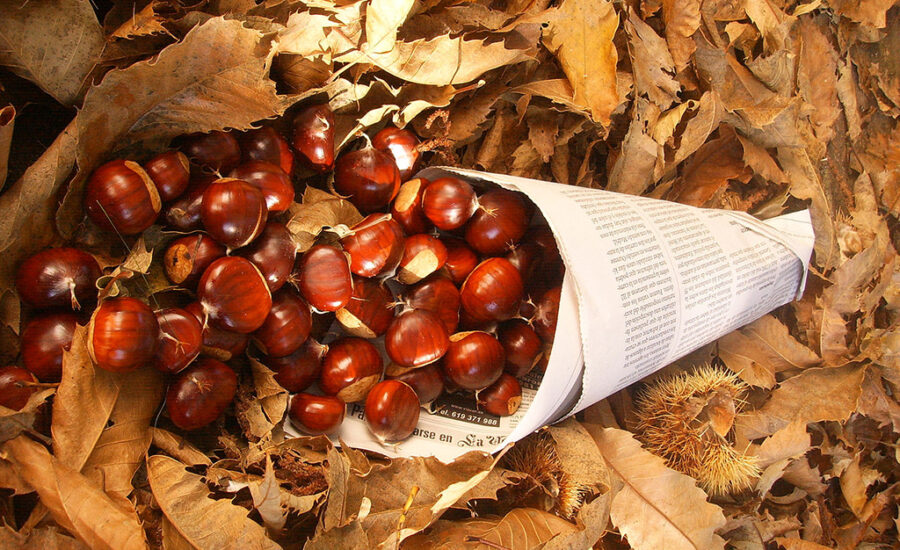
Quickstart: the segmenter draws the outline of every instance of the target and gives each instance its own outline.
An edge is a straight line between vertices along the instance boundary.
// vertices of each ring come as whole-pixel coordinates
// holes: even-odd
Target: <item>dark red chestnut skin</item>
[[[159,328],[159,333],[153,366],[162,372],[171,373],[177,373],[184,369],[199,355],[202,345],[202,328],[200,323],[190,312],[180,308],[168,308],[156,312],[156,317]]]
[[[385,337],[385,349],[388,355],[393,362],[405,367],[420,367],[434,362],[443,357],[449,346],[449,334],[444,324],[436,314],[426,310],[409,310],[396,317],[389,327]]]
[[[435,274],[409,288],[406,295],[406,303],[410,308],[427,310],[437,314],[447,329],[449,334],[454,333],[458,327],[459,321],[460,295],[458,290],[451,280],[439,274]]]
[[[336,312],[336,318],[346,332],[354,336],[370,339],[383,335],[387,330],[394,318],[393,301],[393,296],[390,290],[380,282],[364,278],[354,277],[353,284],[353,293],[348,303]]]
[[[70,349],[78,318],[74,313],[52,313],[35,318],[28,323],[22,332],[21,339],[22,360],[24,367],[32,373],[42,382],[56,382],[61,379],[63,352]]]
[[[400,129],[393,127],[386,127],[377,133],[372,139],[372,145],[377,149],[390,155],[394,160],[399,171],[401,180],[405,181],[411,178],[418,169],[421,153],[417,148],[420,142],[417,136],[407,129]]]
[[[431,223],[425,216],[422,204],[422,195],[430,180],[422,178],[414,178],[402,184],[391,208],[392,218],[400,224],[406,234],[410,235],[427,232],[431,227]]]
[[[533,321],[535,329],[539,336],[547,343],[552,343],[555,334],[559,309],[561,294],[561,287],[554,287],[545,292],[537,303]]]
[[[346,410],[346,403],[337,397],[313,395],[306,393],[298,393],[292,397],[289,412],[292,423],[302,432],[312,435],[328,434],[337,431],[343,421]]]
[[[298,349],[309,337],[312,321],[309,305],[291,288],[285,288],[274,294],[271,309],[262,326],[253,333],[253,337],[258,346],[269,356],[278,357],[289,355]]]
[[[142,232],[153,224],[161,211],[162,202],[155,185],[148,174],[135,162],[123,160],[113,160],[96,169],[86,183],[84,199],[84,206],[88,215],[97,226],[108,231],[116,231],[125,235],[133,235]]]
[[[511,318],[517,314],[524,291],[522,278],[517,269],[507,260],[503,258],[490,258],[477,266],[468,277],[461,287],[460,292],[462,307],[475,323],[487,323],[493,321],[502,321]]]
[[[375,436],[382,441],[391,442],[400,441],[410,436],[414,431],[418,422],[420,405],[418,397],[413,389],[407,384],[398,380],[385,380],[374,386],[367,396],[365,406],[365,416],[368,427]]]
[[[346,337],[338,340],[330,344],[323,360],[319,381],[319,386],[323,393],[335,396],[348,403],[363,400],[370,389],[380,380],[383,373],[383,361],[376,347],[367,340],[353,337]]]
[[[525,201],[519,193],[502,189],[498,189],[483,194],[478,200],[479,204],[478,208],[466,226],[465,239],[473,249],[483,255],[491,256],[503,254],[520,241],[528,227],[530,215]]]
[[[193,365],[181,372],[169,387],[166,398],[166,407],[170,418],[175,425],[184,430],[193,430],[201,428],[215,421],[225,410],[233,400],[237,387],[237,375],[231,368],[216,359],[205,357],[196,361]]]
[[[432,402],[444,392],[444,383],[440,368],[437,364],[433,363],[420,368],[412,369],[391,378],[402,381],[412,387],[419,399],[420,404],[426,404]]]
[[[450,337],[450,346],[442,361],[442,366],[448,378],[459,387],[469,390],[480,390],[494,383],[503,372],[505,361],[505,353],[503,347],[496,338],[486,332],[474,331],[472,332],[458,333]]]
[[[497,337],[503,347],[506,354],[506,360],[505,371],[518,379],[530,372],[543,356],[543,344],[540,338],[533,328],[525,321],[521,319],[511,319],[500,324],[497,331]]]
[[[270,221],[260,235],[249,245],[239,250],[238,255],[246,258],[256,265],[265,278],[270,290],[274,292],[278,290],[288,281],[294,266],[296,254],[296,247],[290,232],[284,224]]]
[[[426,234],[417,234],[406,238],[403,252],[397,273],[397,280],[404,284],[413,284],[427,277],[442,267],[447,259],[447,250],[444,244],[436,237]]]
[[[190,178],[190,164],[187,156],[178,151],[170,150],[159,154],[144,163],[143,168],[155,185],[162,201],[171,201],[178,197],[187,189]]]
[[[240,162],[241,156],[240,147],[236,139],[232,134],[221,131],[214,131],[207,133],[192,134],[181,139],[182,143],[180,148],[191,161],[206,170],[213,172],[224,173],[233,168]]]
[[[29,387],[24,384],[32,383],[37,381],[29,371],[20,367],[12,366],[0,367],[0,406],[17,411],[22,409],[27,403],[32,394],[39,390],[39,387]]]
[[[95,364],[99,367],[112,372],[125,372],[132,371],[147,364],[153,359],[156,348],[159,329],[157,320],[152,310],[142,301],[128,297],[117,297],[102,302],[93,315],[89,326],[88,341],[88,351]]]
[[[422,195],[422,206],[425,216],[440,230],[453,230],[464,226],[474,213],[478,205],[475,192],[470,184],[458,178],[452,177],[443,177],[432,181],[425,189]]]
[[[522,400],[522,391],[521,386],[515,377],[504,372],[493,384],[477,393],[477,403],[478,407],[493,415],[500,416],[509,416],[513,414],[518,410]]]
[[[450,237],[442,237],[441,239],[448,251],[448,256],[443,268],[447,273],[455,284],[461,285],[478,264],[480,260],[478,256],[463,240]]]
[[[250,261],[240,257],[230,257],[226,256],[213,262],[203,274],[198,285],[197,295],[209,320],[219,327],[229,331],[245,334],[255,331],[262,325],[268,315],[272,305],[272,297],[265,280],[260,272]]]
[[[167,206],[164,213],[165,221],[171,228],[187,232],[202,229],[201,209],[203,194],[208,187],[219,178],[211,175],[199,175],[191,180],[185,193]]]
[[[309,106],[299,110],[293,121],[293,135],[291,144],[302,162],[314,171],[322,173],[330,170],[334,164],[334,151],[335,121],[333,113],[327,104]]]
[[[299,289],[304,298],[318,311],[335,311],[347,305],[352,295],[352,280],[348,261],[343,251],[335,247],[326,245],[316,245],[309,249],[301,258],[296,270],[299,275]]]
[[[226,250],[224,246],[205,234],[197,234],[179,238],[168,245],[163,258],[165,271],[168,278],[172,283],[189,288],[193,288],[199,280],[202,274],[211,263],[217,259],[225,256]]]
[[[289,175],[277,165],[260,160],[243,163],[229,173],[229,177],[244,181],[257,188],[262,192],[269,212],[281,212],[286,211],[294,199],[295,191]]]
[[[350,269],[353,274],[365,277],[372,277],[389,272],[396,268],[399,263],[404,251],[404,236],[402,228],[389,215],[381,214],[371,214],[352,227],[349,235],[341,239],[342,248],[350,255]]]
[[[244,353],[249,342],[249,335],[229,331],[219,328],[208,322],[208,318],[199,302],[192,302],[183,308],[196,318],[202,327],[202,341],[201,354],[215,358],[221,361],[228,361]]]
[[[282,357],[267,357],[263,363],[276,373],[274,377],[279,384],[291,393],[297,393],[305,390],[318,380],[320,375],[323,357],[327,347],[308,340],[305,344],[289,355]]]
[[[398,194],[401,182],[399,172],[392,157],[373,148],[368,147],[341,155],[335,164],[334,187],[339,194],[346,197],[364,214],[384,209]]]
[[[96,301],[97,293],[95,282],[102,274],[101,268],[95,258],[84,251],[74,248],[61,247],[46,249],[26,258],[18,268],[16,274],[16,288],[22,300],[33,307],[40,309],[55,308],[64,308],[79,310],[83,306],[88,307]]]
[[[271,127],[266,126],[258,129],[253,129],[242,133],[237,137],[242,153],[242,158],[244,162],[256,160],[263,161],[279,166],[286,174],[291,175],[293,171],[294,161],[294,155],[289,145],[279,132]]]
[[[536,244],[526,240],[514,246],[505,256],[519,272],[522,277],[523,281],[529,281],[535,278],[540,269],[542,262],[542,249]]]
[[[203,226],[212,237],[230,249],[235,249],[247,245],[260,235],[266,224],[268,212],[263,194],[255,187],[243,181],[224,177],[214,182],[204,191],[200,211]]]

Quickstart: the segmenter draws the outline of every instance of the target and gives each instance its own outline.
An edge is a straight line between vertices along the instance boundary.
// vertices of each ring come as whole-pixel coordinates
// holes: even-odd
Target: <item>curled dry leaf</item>
[[[188,465],[204,465],[209,466],[213,463],[206,455],[195,447],[184,438],[161,428],[150,427],[151,440],[152,445],[162,450],[174,458]]]
[[[558,537],[564,537],[577,531],[576,526],[550,513],[534,508],[516,508],[500,519],[476,519],[460,521],[438,521],[428,535],[417,535],[407,541],[403,548],[446,550],[461,548],[536,548]]]
[[[33,428],[38,413],[38,409],[43,405],[48,398],[57,391],[53,388],[46,388],[31,395],[23,408],[17,411],[0,406],[0,443],[13,438],[24,432],[28,431]]]
[[[305,196],[302,204],[294,203],[290,206],[288,211],[290,218],[286,225],[291,232],[299,252],[303,252],[311,248],[318,236],[324,229],[341,225],[349,227],[361,221],[363,217],[352,203],[348,201],[329,194],[329,198],[322,197],[323,192],[319,191],[312,195],[313,200],[309,203]]]
[[[111,34],[112,38],[129,39],[161,33],[167,33],[166,28],[161,24],[166,20],[155,12],[163,2],[153,0],[141,9],[137,11]]]
[[[8,105],[0,109],[0,190],[2,190],[6,182],[8,171],[8,164],[10,149],[12,141],[16,111],[12,105]]]
[[[365,17],[365,27],[366,41],[362,50],[373,53],[387,53],[394,49],[397,39],[397,31],[407,18],[415,4],[415,0],[372,0],[366,4]]]

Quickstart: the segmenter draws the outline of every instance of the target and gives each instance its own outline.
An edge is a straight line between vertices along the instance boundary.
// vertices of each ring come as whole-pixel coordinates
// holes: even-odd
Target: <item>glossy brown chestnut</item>
[[[385,350],[392,361],[404,367],[420,367],[439,360],[446,352],[449,345],[449,334],[444,324],[436,314],[426,310],[409,310],[398,315],[391,324],[385,336]]]
[[[217,176],[207,175],[200,175],[191,179],[188,189],[179,197],[167,206],[164,212],[166,223],[174,229],[187,232],[202,229],[201,209],[203,194],[212,182],[217,180]]]
[[[202,341],[201,354],[212,357],[221,361],[228,361],[244,353],[249,342],[249,335],[221,329],[208,322],[208,317],[204,312],[200,302],[192,302],[183,308],[196,318],[202,327]]]
[[[115,231],[127,235],[132,235],[142,232],[153,224],[161,211],[162,202],[155,185],[148,174],[135,162],[123,160],[113,160],[96,169],[86,183],[84,197],[84,206],[88,215],[97,226],[108,231]]]
[[[447,329],[449,334],[454,333],[458,327],[459,321],[460,295],[458,290],[451,280],[441,274],[435,274],[409,288],[405,297],[406,304],[411,308],[427,310],[437,314]]]
[[[384,209],[398,193],[400,186],[400,175],[392,157],[373,148],[367,147],[362,149],[343,154],[336,160],[334,178],[334,188],[341,195],[346,197],[364,214]]]
[[[319,379],[324,354],[328,348],[308,339],[299,349],[289,355],[282,357],[267,357],[263,363],[276,373],[274,377],[279,384],[291,393],[297,393],[305,390]]]
[[[196,234],[179,238],[168,245],[163,258],[165,271],[168,278],[172,283],[189,288],[193,288],[199,280],[202,274],[211,263],[217,259],[223,257],[226,253],[225,247],[210,237],[204,234]]]
[[[440,230],[452,230],[464,226],[473,215],[478,205],[475,192],[470,184],[458,178],[452,177],[443,177],[432,181],[425,189],[422,194],[422,206],[425,216]]]
[[[419,416],[420,403],[415,391],[407,384],[398,380],[385,380],[374,386],[367,396],[365,406],[365,416],[369,429],[378,439],[388,442],[400,441],[410,436],[415,430]]]
[[[295,191],[289,175],[277,165],[264,161],[256,160],[243,163],[229,173],[229,177],[244,181],[259,189],[263,195],[269,212],[281,212],[287,210],[294,199]]]
[[[505,371],[517,378],[521,377],[529,373],[540,360],[543,355],[543,345],[541,339],[532,327],[525,321],[521,319],[512,319],[499,324],[497,336],[506,354],[506,360]]]
[[[419,139],[414,133],[407,129],[400,129],[393,127],[387,127],[376,133],[372,140],[372,145],[377,149],[390,155],[393,159],[399,171],[401,180],[405,181],[411,178],[418,169],[421,153],[418,149]]]
[[[236,166],[240,162],[241,156],[240,147],[236,139],[232,134],[221,131],[214,131],[207,133],[192,134],[182,138],[180,148],[192,162],[211,172],[224,173]]]
[[[519,272],[522,277],[523,282],[532,280],[541,269],[543,251],[537,244],[524,240],[513,247],[505,256]]]
[[[330,344],[323,360],[319,381],[319,386],[324,394],[336,396],[347,403],[360,401],[364,399],[371,388],[380,380],[383,373],[383,361],[376,347],[367,340],[353,337],[346,337],[338,340]]]
[[[159,328],[155,315],[146,303],[126,296],[103,301],[92,316],[88,334],[88,351],[95,364],[101,368],[114,372],[125,372],[134,370],[149,363],[154,358]]]
[[[271,309],[262,326],[253,333],[253,337],[258,346],[268,355],[272,357],[279,357],[288,355],[299,349],[309,336],[312,320],[309,305],[291,287],[279,290],[273,296]]]
[[[233,400],[237,387],[237,377],[235,371],[216,359],[205,357],[196,361],[195,364],[182,371],[170,385],[166,397],[166,407],[170,418],[175,425],[184,430],[194,430],[210,424],[219,417]]]
[[[335,311],[347,305],[352,295],[352,280],[348,260],[343,251],[335,247],[326,245],[316,245],[307,251],[299,261],[296,271],[299,277],[299,289],[304,298],[316,309],[320,311]]]
[[[560,303],[561,293],[561,287],[554,287],[545,292],[537,303],[533,321],[535,329],[539,336],[547,343],[552,343],[555,334]]]
[[[335,121],[333,113],[327,104],[309,106],[299,110],[293,121],[293,135],[291,144],[302,162],[310,168],[318,172],[326,172],[334,166],[334,150]]]
[[[220,328],[230,331],[246,334],[252,332],[262,326],[272,306],[272,298],[262,274],[250,261],[240,257],[230,257],[226,256],[215,261],[204,272],[198,285],[197,295],[209,320]]]
[[[0,367],[0,406],[17,411],[22,409],[27,403],[32,394],[39,390],[39,387],[26,385],[37,381],[30,372],[20,367],[12,366]]]
[[[406,238],[403,253],[396,276],[398,281],[404,284],[413,284],[427,277],[439,269],[445,264],[448,255],[445,245],[436,237],[426,234],[417,234]]]
[[[79,310],[82,306],[89,307],[96,301],[97,293],[95,282],[103,274],[96,259],[89,254],[76,248],[61,247],[46,249],[26,258],[19,266],[16,273],[16,288],[23,301],[36,308],[42,309],[59,307]]]
[[[399,223],[407,235],[427,232],[431,227],[431,223],[425,216],[422,206],[422,193],[430,181],[423,178],[414,178],[402,184],[391,208],[392,218]]]
[[[442,361],[442,366],[449,379],[462,388],[469,390],[479,390],[485,388],[496,381],[503,372],[505,361],[505,353],[502,346],[495,337],[485,332],[475,331],[471,332],[458,333],[450,337],[450,346]]]
[[[462,284],[471,272],[479,263],[479,259],[477,255],[463,240],[451,237],[442,237],[442,241],[446,246],[448,253],[447,260],[444,265],[444,268],[454,283],[458,285]]]
[[[462,306],[475,322],[485,323],[492,321],[501,321],[511,318],[516,315],[524,292],[522,279],[517,269],[507,260],[503,258],[490,258],[477,266],[468,277],[461,287],[460,294]]]
[[[409,370],[392,378],[406,383],[412,387],[419,399],[420,403],[424,405],[433,401],[443,393],[444,389],[444,383],[440,367],[434,363],[422,367]]]
[[[237,179],[223,178],[214,182],[204,191],[200,211],[203,226],[212,237],[230,249],[239,248],[252,242],[264,229],[268,213],[264,196],[256,187]]]
[[[289,145],[282,135],[272,127],[267,126],[257,129],[253,129],[242,133],[237,137],[242,153],[242,159],[246,161],[257,160],[264,161],[278,166],[288,175],[293,173],[294,156]]]
[[[354,277],[353,286],[353,293],[348,303],[336,312],[336,318],[346,332],[354,336],[370,339],[383,335],[387,330],[394,318],[393,301],[393,296],[390,290],[381,282],[364,278]]]
[[[262,233],[249,245],[241,249],[237,254],[250,260],[261,272],[265,278],[270,290],[274,292],[280,289],[288,279],[294,266],[296,254],[296,247],[290,232],[284,224],[270,221],[265,227]]]
[[[340,240],[343,248],[350,256],[350,269],[352,273],[364,277],[371,277],[389,272],[396,268],[404,252],[404,236],[402,228],[387,214],[371,214],[351,228],[351,233]]]
[[[42,382],[59,382],[62,372],[63,352],[70,349],[78,318],[74,313],[50,313],[33,319],[26,326],[21,335],[21,344],[22,360],[24,367],[32,373]]]
[[[175,373],[184,369],[199,355],[202,345],[202,328],[200,323],[190,312],[180,308],[168,308],[156,312],[156,317],[159,328],[159,333],[153,366],[162,372]]]
[[[484,194],[478,198],[479,206],[466,227],[465,234],[465,239],[472,248],[481,254],[489,256],[503,254],[513,245],[518,243],[527,229],[529,222],[529,211],[525,201],[519,193],[501,189],[497,189]]]
[[[493,415],[500,416],[509,416],[517,412],[521,404],[522,398],[522,391],[521,386],[516,378],[509,374],[503,373],[493,384],[477,393],[477,401],[478,407]]]
[[[162,201],[171,201],[178,197],[187,189],[190,178],[190,166],[188,158],[182,152],[171,150],[159,154],[144,163],[143,168],[155,185]]]
[[[313,395],[306,393],[298,393],[292,397],[289,412],[292,423],[302,432],[312,435],[327,434],[335,432],[342,424],[346,410],[346,403],[337,397]]]

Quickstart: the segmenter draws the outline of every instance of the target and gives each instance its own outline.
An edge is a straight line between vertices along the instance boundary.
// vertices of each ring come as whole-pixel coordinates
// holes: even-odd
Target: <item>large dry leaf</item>
[[[547,429],[547,433],[555,443],[554,448],[559,459],[561,467],[572,482],[583,487],[587,493],[599,494],[608,491],[610,486],[610,475],[602,456],[593,441],[592,437],[583,426],[572,417]]]
[[[886,13],[892,6],[896,4],[896,0],[829,0],[828,4],[832,6],[838,14],[845,16],[854,21],[878,28],[882,28],[886,26]]]
[[[142,549],[147,547],[144,533],[134,510],[126,511],[119,501],[115,501],[95,486],[92,482],[51,454],[42,446],[23,435],[6,443],[3,449],[7,456],[19,473],[37,492],[57,523],[91,548],[117,550]]]
[[[673,550],[686,549],[694,550],[724,548],[724,541],[714,533],[726,523],[721,508],[708,502],[706,494],[697,487],[694,479],[666,467],[662,459],[644,450],[632,434],[626,431],[585,424],[596,441],[613,477],[622,486],[612,499],[610,515],[612,522],[627,539],[631,547],[639,550],[664,548]]]
[[[720,130],[720,137],[707,142],[697,150],[687,163],[680,178],[676,182],[668,199],[693,206],[703,206],[732,179],[746,181],[752,175],[743,162],[743,150],[734,132],[723,126]]]
[[[346,200],[330,195],[327,199],[310,202],[305,196],[302,204],[293,203],[288,211],[290,217],[286,225],[291,232],[299,252],[303,252],[312,247],[319,234],[325,229],[343,225],[348,227],[362,220],[362,216],[353,204]]]
[[[40,409],[48,398],[56,392],[55,388],[48,388],[36,392],[31,395],[25,405],[19,410],[15,410],[0,406],[0,443],[13,438],[24,432],[29,431],[33,429]]]
[[[695,48],[694,42],[690,38],[699,28],[701,20],[700,8],[701,0],[662,0],[663,16],[666,39],[677,69],[680,71],[686,67]]]
[[[186,466],[174,459],[160,455],[153,455],[147,461],[147,476],[155,498],[166,517],[183,537],[198,549],[238,548],[257,549],[277,549],[281,547],[267,537],[264,528],[247,517],[247,510],[237,506],[226,500],[212,500],[208,490],[200,475],[190,473],[185,470]]]
[[[799,26],[802,43],[799,57],[797,79],[799,92],[809,105],[808,114],[817,138],[825,142],[829,141],[834,135],[833,125],[841,113],[838,101],[837,88],[837,55],[827,38],[811,19],[804,19]]]
[[[622,144],[622,149],[609,174],[608,190],[617,192],[636,195],[642,194],[652,183],[655,169],[660,162],[661,146],[651,135],[651,130],[655,125],[659,115],[659,107],[645,99],[640,98],[636,101],[632,120],[627,133]]]
[[[0,5],[3,15],[0,19],[0,65],[4,65],[20,76],[32,81],[60,102],[67,105],[76,103],[86,79],[99,58],[105,42],[104,34],[89,0],[50,0],[30,2],[20,2],[16,0],[3,0]]]
[[[567,550],[573,548],[592,548],[608,529],[612,496],[612,492],[607,492],[582,506],[576,518],[578,530],[567,534],[563,532],[543,545],[542,550]]]
[[[181,436],[178,436],[166,430],[154,427],[150,427],[150,431],[152,444],[178,460],[188,465],[195,465],[199,464],[210,466],[212,463],[208,456],[199,450]]]
[[[367,4],[365,12],[365,24],[366,40],[365,47],[367,51],[375,53],[388,53],[394,48],[397,38],[397,31],[406,20],[411,10],[415,4],[415,0],[370,0]]]
[[[680,146],[676,150],[671,166],[677,165],[692,155],[705,143],[710,134],[718,128],[723,116],[723,108],[721,100],[716,92],[708,91],[703,94],[699,100],[696,114],[689,119],[681,136]]]
[[[634,12],[630,11],[624,23],[625,30],[628,34],[631,58],[634,72],[635,89],[640,93],[644,94],[662,109],[668,109],[676,100],[681,86],[674,78],[675,64],[664,39],[657,35],[653,29],[644,23]]]
[[[460,521],[438,521],[428,536],[418,535],[408,540],[404,548],[419,549],[450,550],[460,548],[503,548],[512,550],[537,548],[558,536],[563,537],[576,531],[576,526],[550,513],[532,508],[515,508],[501,519],[476,519]]]

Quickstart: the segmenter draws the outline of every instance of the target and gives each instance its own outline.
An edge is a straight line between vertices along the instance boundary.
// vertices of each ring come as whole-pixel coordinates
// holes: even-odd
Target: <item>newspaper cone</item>
[[[537,206],[556,237],[566,268],[554,346],[542,380],[535,374],[523,381],[523,402],[517,414],[503,419],[465,406],[449,404],[433,415],[422,411],[416,432],[400,444],[384,446],[368,433],[361,404],[351,405],[338,437],[347,444],[393,456],[435,456],[446,461],[472,450],[494,452],[544,426],[580,411],[696,349],[801,296],[814,238],[808,211],[801,211],[762,222],[742,212],[696,208],[671,202],[477,171],[432,167],[417,174],[430,180],[451,174],[477,184],[490,183],[525,193]],[[286,432],[297,434],[288,421]]]

